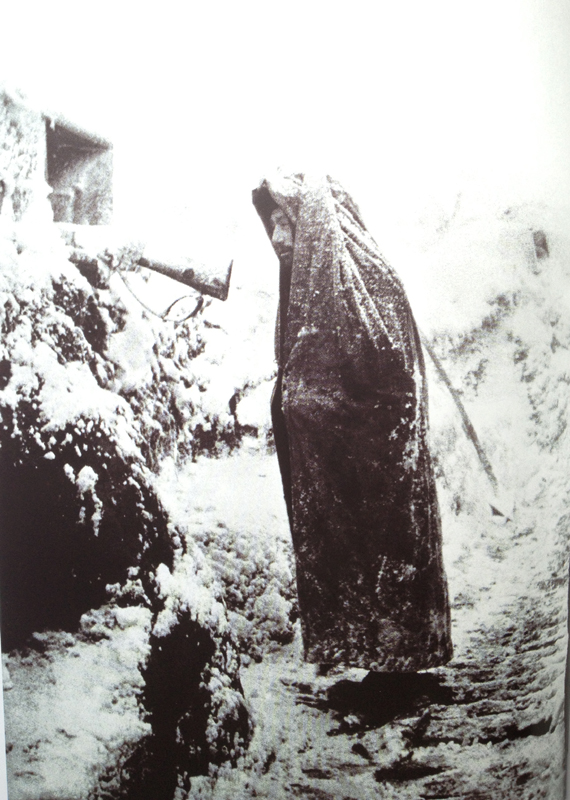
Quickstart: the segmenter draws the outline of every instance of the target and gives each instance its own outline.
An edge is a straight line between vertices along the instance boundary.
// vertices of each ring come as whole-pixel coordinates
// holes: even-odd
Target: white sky
[[[384,230],[433,201],[451,208],[459,191],[472,184],[511,198],[563,197],[570,185],[570,160],[566,154],[570,132],[570,0],[437,0],[324,2],[307,0],[282,3],[237,1],[135,3],[100,0],[95,3],[14,1],[3,11],[0,74],[44,105],[109,135],[115,143],[116,219],[146,229],[161,229],[172,222],[214,246],[254,249],[261,230],[250,205],[250,192],[265,169],[278,165],[324,170],[348,185],[379,241]]]

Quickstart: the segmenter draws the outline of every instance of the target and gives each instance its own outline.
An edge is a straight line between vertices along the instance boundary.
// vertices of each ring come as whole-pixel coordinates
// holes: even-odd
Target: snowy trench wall
[[[119,276],[106,274],[93,262],[74,266],[55,226],[31,230],[7,227],[1,241],[0,468],[1,598],[11,798],[39,796],[110,797],[172,797],[177,785],[227,762],[235,764],[249,742],[251,726],[239,678],[239,652],[247,646],[231,632],[224,598],[240,575],[218,576],[201,549],[191,552],[183,535],[170,520],[153,486],[153,472],[168,455],[175,463],[236,445],[241,434],[229,407],[230,393],[218,415],[199,405],[207,389],[190,367],[205,347],[203,320],[194,318],[177,326],[153,317],[129,294]],[[70,692],[79,717],[58,719],[63,695]],[[25,696],[37,713],[30,713]],[[222,546],[214,540],[209,551]]]
[[[275,295],[234,286],[226,304],[212,302],[194,317],[178,324],[157,319],[132,296],[119,276],[88,260],[76,265],[55,229],[5,226],[0,235],[0,527],[0,578],[7,748],[10,800],[52,798],[158,800],[237,800],[292,797],[409,800],[450,797],[468,800],[559,800],[563,797],[564,689],[567,637],[569,492],[567,484],[570,321],[569,297],[570,245],[559,215],[541,207],[480,208],[463,201],[454,217],[421,236],[414,273],[400,269],[424,339],[464,407],[486,456],[486,473],[448,387],[428,355],[431,429],[452,608],[454,659],[433,674],[440,692],[426,705],[412,703],[393,718],[357,689],[364,671],[320,675],[302,660],[296,611],[294,565],[268,418],[269,398],[275,371],[272,354]],[[153,279],[129,274],[135,293],[152,298]]]

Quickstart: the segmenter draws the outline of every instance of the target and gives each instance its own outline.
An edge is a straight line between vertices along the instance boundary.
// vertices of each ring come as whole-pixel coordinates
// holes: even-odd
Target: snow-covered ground
[[[191,789],[178,788],[177,798],[228,800],[299,797],[365,800],[372,798],[561,798],[568,550],[568,402],[570,330],[570,248],[563,217],[544,207],[487,207],[466,197],[434,226],[430,220],[415,224],[413,240],[400,235],[390,254],[405,282],[420,328],[462,400],[496,479],[494,486],[464,430],[455,401],[428,357],[431,436],[443,522],[444,554],[453,608],[454,660],[436,672],[439,689],[429,702],[420,698],[393,720],[382,717],[382,699],[361,695],[362,670],[338,671],[321,677],[304,661],[295,613],[294,564],[276,460],[269,439],[268,400],[274,373],[272,350],[276,296],[270,285],[252,286],[239,273],[227,304],[210,303],[198,328],[177,337],[175,326],[150,319],[114,276],[105,302],[122,304],[123,325],[113,323],[102,363],[113,363],[98,396],[122,406],[133,454],[146,453],[152,430],[157,444],[145,474],[167,515],[174,548],[173,564],[155,569],[161,609],[110,605],[86,613],[81,634],[46,631],[35,637],[35,649],[7,652],[5,693],[10,800],[121,797],[116,767],[149,729],[139,698],[152,629],[167,628],[183,604],[195,609],[195,619],[228,631],[242,659],[241,682],[254,727],[250,748],[232,764],[212,764],[209,775],[191,778]],[[67,406],[57,406],[57,381],[35,400],[50,403],[54,420],[68,410],[74,384],[60,384]],[[31,376],[39,354],[27,352],[21,335],[19,376]],[[132,276],[132,286],[152,300],[154,281]],[[19,256],[10,249],[8,265],[37,260],[28,247]],[[19,401],[10,382],[4,400],[11,408]],[[224,698],[225,675],[209,674]]]

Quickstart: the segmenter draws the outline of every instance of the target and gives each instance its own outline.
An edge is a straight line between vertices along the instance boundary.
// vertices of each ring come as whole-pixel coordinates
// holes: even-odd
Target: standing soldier
[[[448,663],[452,655],[449,602],[442,558],[441,528],[432,463],[429,450],[425,369],[417,327],[400,280],[381,255],[356,206],[339,184],[329,178],[313,179],[303,175],[280,176],[263,182],[253,193],[253,201],[280,260],[280,301],[276,340],[279,369],[272,405],[274,432],[296,559],[298,592],[305,657],[325,669],[332,665],[360,667],[375,673],[412,673]]]

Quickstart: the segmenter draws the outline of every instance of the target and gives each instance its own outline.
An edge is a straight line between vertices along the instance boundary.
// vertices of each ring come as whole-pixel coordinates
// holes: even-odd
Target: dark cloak
[[[272,403],[273,424],[296,560],[298,593],[305,654],[309,662],[343,664],[381,671],[413,671],[445,664],[452,656],[448,592],[442,557],[441,528],[432,463],[427,440],[427,399],[424,361],[417,328],[401,282],[381,254],[362,221],[358,208],[338,183],[329,179],[278,175],[253,191],[253,202],[271,237],[271,212],[279,206],[295,229],[292,266],[281,268],[277,345],[279,372]]]

